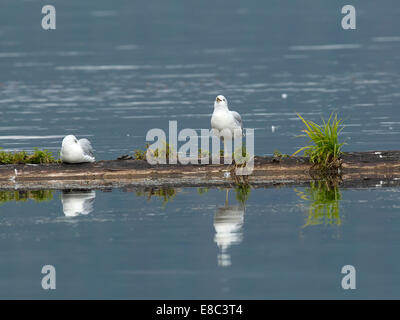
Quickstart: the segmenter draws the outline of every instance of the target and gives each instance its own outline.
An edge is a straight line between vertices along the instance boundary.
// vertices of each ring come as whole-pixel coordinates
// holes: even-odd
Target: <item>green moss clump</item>
[[[278,150],[274,150],[274,154],[273,155],[274,157],[279,159],[284,158],[290,157],[291,156],[287,154],[283,154]]]
[[[23,151],[12,152],[0,151],[0,165],[13,164],[40,164],[55,163],[59,163],[60,161],[55,159],[51,152],[47,150],[41,150],[36,147],[33,154],[28,154],[27,152]]]
[[[200,147],[198,150],[198,158],[200,159],[205,157],[209,157],[210,155],[208,151],[204,150],[203,151]]]
[[[164,158],[169,161],[170,155],[175,154],[175,152],[172,147],[169,143],[164,141],[162,147],[154,150],[149,150],[150,145],[148,143],[145,147],[145,150],[136,149],[134,152],[133,156],[134,160],[147,160],[147,152],[149,151],[151,152],[151,156],[156,159],[160,159]]]
[[[29,156],[28,155],[27,163],[37,164],[50,163],[55,163],[60,162],[54,158],[52,154],[52,153],[47,150],[40,150],[37,148],[35,148],[35,150],[33,154]]]
[[[133,156],[134,160],[146,160],[146,156],[147,150],[149,145],[146,145],[146,149],[144,151],[139,149],[134,150],[134,154]]]
[[[163,141],[163,146],[154,150],[150,150],[150,153],[153,159],[161,159],[165,158],[168,161],[172,155],[176,156],[176,152],[173,147],[167,142]],[[242,148],[238,147],[232,154],[232,158],[235,159],[235,152],[237,155],[237,164],[245,164],[250,158],[250,154],[247,152],[245,144],[242,144]],[[145,150],[138,149],[134,150],[133,155],[133,160],[147,160],[147,153],[149,150],[150,145],[148,143],[145,147]],[[198,152],[198,159],[201,159],[205,157],[209,157],[210,155],[209,151],[200,149],[199,147]],[[220,150],[220,157],[224,157],[224,150]]]

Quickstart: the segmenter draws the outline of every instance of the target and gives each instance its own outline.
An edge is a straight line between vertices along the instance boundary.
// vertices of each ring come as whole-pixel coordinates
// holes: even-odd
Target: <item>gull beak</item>
[[[221,102],[222,100],[221,99],[217,97],[216,100],[217,102]]]

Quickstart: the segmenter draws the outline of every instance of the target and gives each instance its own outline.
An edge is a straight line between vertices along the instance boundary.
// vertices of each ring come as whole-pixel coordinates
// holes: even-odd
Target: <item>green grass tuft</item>
[[[292,156],[304,150],[304,155],[309,157],[311,163],[318,166],[322,169],[340,168],[340,157],[342,153],[341,149],[345,142],[339,143],[338,137],[343,129],[342,120],[337,118],[337,114],[332,113],[327,122],[322,119],[323,123],[321,126],[311,121],[306,120],[298,114],[299,117],[306,126],[305,132],[305,136],[309,138],[311,144],[303,147],[296,151]]]

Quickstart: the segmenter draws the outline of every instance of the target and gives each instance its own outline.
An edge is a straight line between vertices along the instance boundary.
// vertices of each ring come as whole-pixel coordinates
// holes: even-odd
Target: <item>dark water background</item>
[[[343,134],[348,138],[347,150],[396,149],[400,131],[400,119],[397,111],[400,98],[399,56],[400,40],[398,20],[400,9],[396,1],[352,1],[357,10],[357,30],[344,31],[341,27],[343,1],[292,1],[288,3],[280,1],[203,1],[199,2],[165,1],[52,1],[57,11],[57,30],[44,32],[41,27],[43,1],[3,1],[0,5],[0,144],[7,149],[31,149],[36,146],[57,152],[63,136],[70,133],[91,138],[99,159],[113,159],[136,148],[143,148],[147,131],[152,128],[167,128],[169,120],[178,120],[178,128],[208,128],[216,94],[226,95],[232,109],[241,113],[246,127],[255,129],[255,150],[257,154],[272,154],[275,149],[290,154],[305,142],[295,137],[302,128],[295,112],[317,121],[336,110],[348,126]],[[287,94],[287,99],[282,99],[281,94]]]
[[[51,1],[57,11],[57,30],[44,32],[41,27],[43,1],[2,0],[0,4],[0,146],[7,150],[47,148],[57,154],[63,136],[69,133],[90,138],[95,148],[97,159],[111,159],[145,145],[145,135],[150,128],[167,128],[169,120],[177,120],[179,128],[209,128],[213,102],[217,94],[226,95],[232,109],[241,113],[245,127],[255,128],[255,154],[272,154],[275,149],[290,154],[305,142],[297,136],[302,127],[295,112],[316,121],[336,110],[345,121],[346,151],[398,149],[400,118],[398,110],[400,98],[400,39],[399,24],[400,8],[397,1],[351,1],[357,10],[357,30],[344,31],[341,27],[341,7],[349,2],[341,1],[129,1]],[[398,297],[399,288],[399,201],[397,188],[342,190],[339,205],[341,221],[305,226],[310,204],[291,188],[252,190],[241,225],[240,216],[232,228],[240,228],[224,240],[232,242],[218,263],[221,250],[215,241],[214,214],[225,201],[225,190],[212,190],[200,196],[195,189],[180,190],[173,201],[163,206],[162,201],[116,190],[111,193],[97,192],[93,211],[86,216],[64,217],[58,192],[50,202],[7,202],[0,206],[1,265],[0,270],[0,297],[51,298],[307,298]],[[45,264],[54,264],[57,270],[57,291],[45,293],[40,286],[40,269]],[[340,269],[347,263],[357,267],[357,291],[342,291]],[[232,190],[230,202],[236,206]]]

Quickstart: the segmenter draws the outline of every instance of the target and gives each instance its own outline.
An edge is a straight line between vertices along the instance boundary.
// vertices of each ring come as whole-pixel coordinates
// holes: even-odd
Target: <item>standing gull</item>
[[[75,163],[94,162],[95,158],[93,153],[93,149],[89,140],[84,138],[79,140],[73,135],[67,135],[63,140],[60,155],[62,162],[67,163]]]
[[[223,138],[224,142],[224,147],[226,148],[225,140],[235,138],[241,137],[243,133],[243,129],[242,120],[240,114],[234,111],[230,111],[228,107],[228,103],[225,97],[221,95],[218,95],[214,103],[214,111],[212,115],[211,122],[211,126],[214,132],[218,137]]]
[[[243,235],[242,228],[244,223],[244,219],[245,209],[244,204],[240,204],[236,206],[229,206],[228,201],[228,188],[227,190],[226,199],[224,207],[218,207],[216,213],[214,217],[214,221],[215,235],[214,240],[217,244],[220,249],[220,253],[218,255],[218,265],[225,267],[231,265],[231,258],[227,248],[233,245],[242,243]]]

